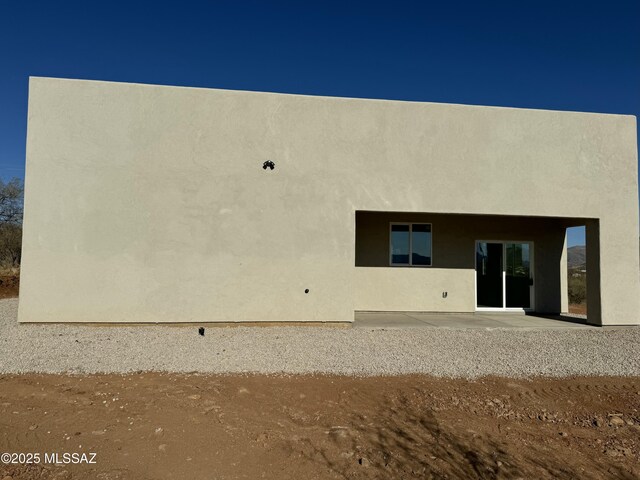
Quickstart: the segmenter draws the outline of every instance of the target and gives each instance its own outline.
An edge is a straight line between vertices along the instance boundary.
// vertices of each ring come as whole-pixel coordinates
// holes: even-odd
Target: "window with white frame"
[[[390,223],[390,265],[395,266],[431,266],[432,262],[432,239],[431,224],[419,223]]]

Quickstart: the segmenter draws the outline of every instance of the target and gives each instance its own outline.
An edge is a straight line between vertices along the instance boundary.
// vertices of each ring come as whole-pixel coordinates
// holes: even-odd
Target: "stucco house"
[[[23,258],[19,314],[20,322],[224,322],[247,321],[352,321],[357,311],[477,312],[483,310],[556,313],[567,311],[567,227],[586,225],[589,323],[603,325],[640,324],[637,155],[636,122],[632,116],[412,102],[336,98],[46,78],[30,78]]]

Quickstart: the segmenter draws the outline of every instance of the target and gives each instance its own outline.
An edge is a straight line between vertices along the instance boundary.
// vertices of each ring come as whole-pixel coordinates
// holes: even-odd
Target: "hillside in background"
[[[574,246],[567,249],[568,259],[568,268],[575,268],[579,267],[586,266],[586,248],[583,244],[578,246]]]

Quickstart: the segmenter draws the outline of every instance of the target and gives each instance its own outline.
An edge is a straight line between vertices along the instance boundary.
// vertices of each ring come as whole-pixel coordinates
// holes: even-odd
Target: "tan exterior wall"
[[[361,287],[365,270],[355,267],[355,214],[356,210],[559,217],[594,219],[600,223],[599,253],[602,323],[609,324],[639,323],[637,152],[635,118],[628,116],[302,96],[42,78],[30,79],[23,260],[19,320],[25,322],[77,321],[116,322],[352,320],[354,309],[406,309],[416,299],[393,281],[402,271],[375,269],[367,279],[390,288],[387,304]],[[438,296],[444,283],[453,294],[447,305],[468,309],[468,300],[454,293],[473,279],[472,272],[433,271],[428,281]],[[426,311],[441,308],[441,297],[418,306]],[[265,160],[275,161],[275,171],[261,169]],[[407,271],[406,282],[421,274]]]

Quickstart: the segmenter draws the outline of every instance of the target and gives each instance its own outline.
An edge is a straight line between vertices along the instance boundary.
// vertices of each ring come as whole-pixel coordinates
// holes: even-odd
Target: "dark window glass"
[[[409,264],[409,225],[391,225],[391,262],[394,264]]]
[[[411,244],[412,254],[412,265],[426,266],[431,265],[431,225],[427,224],[412,224],[412,240]]]
[[[431,224],[393,224],[391,227],[391,263],[395,265],[404,265],[427,266],[431,265],[432,236],[431,231]]]

